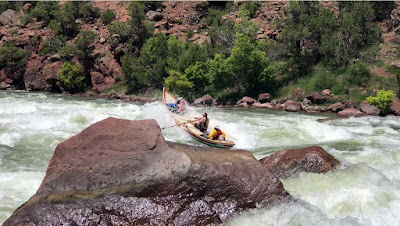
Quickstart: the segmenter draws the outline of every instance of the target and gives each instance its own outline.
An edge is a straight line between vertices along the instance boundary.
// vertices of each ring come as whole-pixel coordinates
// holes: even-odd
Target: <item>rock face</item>
[[[374,106],[369,104],[367,101],[363,101],[360,106],[360,110],[365,113],[369,115],[376,116],[378,116],[380,113],[380,109],[378,109],[378,108]]]
[[[27,223],[35,225],[193,225],[220,224],[245,209],[254,208],[258,204],[263,205],[289,197],[280,181],[263,166],[250,152],[242,150],[233,150],[229,151],[212,148],[204,148],[166,142],[155,120],[132,121],[109,118],[92,125],[77,135],[58,145],[50,162],[44,179],[36,194],[14,212],[4,225],[22,225]]]
[[[317,173],[326,172],[332,169],[339,164],[339,161],[319,146],[313,146],[301,149],[296,149],[282,150],[275,153],[259,161],[271,172],[278,178],[283,178],[287,177],[292,176],[302,171],[306,172],[310,172]]]
[[[193,101],[193,105],[197,106],[200,105],[209,105],[207,106],[215,105],[216,101],[211,95],[207,94],[203,96],[199,98],[198,98]]]

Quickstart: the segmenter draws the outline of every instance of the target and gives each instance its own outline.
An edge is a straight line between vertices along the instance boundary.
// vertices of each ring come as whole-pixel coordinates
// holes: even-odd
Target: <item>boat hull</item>
[[[170,106],[176,102],[177,98],[167,90],[163,87],[163,101],[165,106],[169,109],[171,117],[175,120],[176,124],[185,130],[192,138],[201,143],[212,147],[230,149],[236,144],[234,142],[226,140],[223,141],[219,140],[213,140],[208,138],[205,133],[204,133],[199,130],[190,122],[194,119],[194,115],[188,112],[181,114],[174,113]]]

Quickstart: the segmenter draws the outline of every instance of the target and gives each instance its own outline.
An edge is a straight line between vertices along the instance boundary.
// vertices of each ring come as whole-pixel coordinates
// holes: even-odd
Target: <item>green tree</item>
[[[193,85],[193,90],[195,94],[203,94],[205,87],[211,85],[210,80],[211,80],[208,73],[206,73],[206,66],[204,62],[198,62],[198,61],[193,65],[189,66],[185,71],[185,76]]]
[[[206,62],[207,68],[207,73],[213,88],[217,90],[218,90],[226,88],[230,88],[234,86],[235,82],[233,78],[233,74],[230,66],[227,62],[224,55],[222,54],[215,54],[214,58],[209,60]]]
[[[130,54],[125,54],[121,59],[122,72],[124,76],[126,85],[127,85],[128,89],[128,93],[136,93],[141,91],[145,89],[148,85],[145,67],[140,63],[139,58],[136,57]]]
[[[168,40],[165,34],[157,34],[157,35],[148,39],[144,44],[141,51],[140,61],[148,68],[146,71],[147,78],[149,82],[153,87],[160,88],[164,82],[163,78],[167,76],[166,67],[167,69],[168,45]]]
[[[92,60],[91,54],[92,54],[95,47],[92,45],[95,40],[98,39],[99,35],[95,33],[96,32],[82,30],[74,41],[74,45],[79,52],[78,56],[82,61],[86,62]]]
[[[178,63],[180,72],[184,72],[189,66],[193,65],[197,62],[205,62],[207,59],[207,53],[205,48],[199,44],[193,43],[188,43],[186,44],[186,48],[184,51],[179,57]]]
[[[82,71],[82,67],[72,62],[65,62],[61,67],[61,68],[57,74],[57,77],[60,82],[60,83],[65,90],[71,93],[76,93],[82,91],[85,86],[84,82],[85,78],[81,71]]]
[[[74,37],[79,31],[79,27],[75,22],[76,18],[79,17],[79,7],[80,3],[78,2],[65,2],[60,9],[54,12],[54,19],[50,21],[49,26],[56,34],[70,37]]]
[[[189,81],[185,75],[177,71],[172,70],[168,72],[169,76],[168,77],[163,80],[165,80],[164,85],[167,89],[172,91],[172,92],[176,93],[180,96],[186,97],[190,96],[188,91],[194,86],[192,82]]]
[[[59,2],[54,1],[39,1],[31,12],[32,16],[36,18],[39,21],[43,21],[45,25],[49,24],[51,20],[55,18],[56,14],[56,13],[60,8],[59,6]]]
[[[236,37],[234,48],[232,50],[231,55],[227,59],[227,63],[231,69],[235,80],[239,86],[239,87],[244,88],[244,92],[250,94],[255,94],[261,90],[268,90],[272,85],[272,81],[273,79],[272,74],[273,68],[270,64],[269,60],[264,52],[256,48],[255,44],[251,42],[250,37],[244,34],[239,33]]]
[[[108,9],[106,11],[102,13],[100,19],[104,24],[108,24],[112,22],[114,19],[115,21],[116,16],[114,12],[112,10]]]
[[[93,7],[92,3],[90,2],[83,2],[83,6],[82,4],[79,8],[79,17],[77,18],[80,18],[85,21],[90,22],[100,17],[100,9],[97,7]]]
[[[170,35],[167,41],[168,48],[167,67],[167,71],[172,70],[180,71],[178,70],[181,68],[179,64],[179,60],[182,54],[184,53],[185,49],[185,44],[182,42],[176,37],[172,35],[171,37]]]
[[[7,70],[14,71],[24,67],[26,63],[26,59],[29,57],[30,53],[21,49],[14,44],[4,43],[0,48],[0,68],[6,68]]]
[[[135,40],[134,45],[137,46],[141,47],[147,38],[151,36],[152,33],[143,21],[145,20],[145,16],[144,12],[145,8],[144,4],[140,2],[130,2],[129,4],[128,11],[131,18],[128,21],[128,23],[131,27],[133,31],[133,35],[135,36]]]

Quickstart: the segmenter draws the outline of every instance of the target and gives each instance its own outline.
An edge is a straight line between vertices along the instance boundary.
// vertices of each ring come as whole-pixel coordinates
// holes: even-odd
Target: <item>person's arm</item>
[[[222,131],[221,131],[224,139],[225,141],[225,133]]]
[[[212,131],[209,135],[208,137],[212,139],[215,135],[216,134],[216,130],[212,130]]]

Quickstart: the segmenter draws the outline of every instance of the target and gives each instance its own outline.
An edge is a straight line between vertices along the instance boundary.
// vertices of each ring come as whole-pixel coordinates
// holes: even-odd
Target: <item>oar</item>
[[[234,137],[230,135],[226,134],[227,137],[236,141],[238,140]]]
[[[194,119],[196,120],[189,121],[182,123],[178,123],[178,124],[165,127],[161,128],[162,129],[170,128],[173,127],[178,126],[189,123],[193,122],[198,121],[198,119]]]

